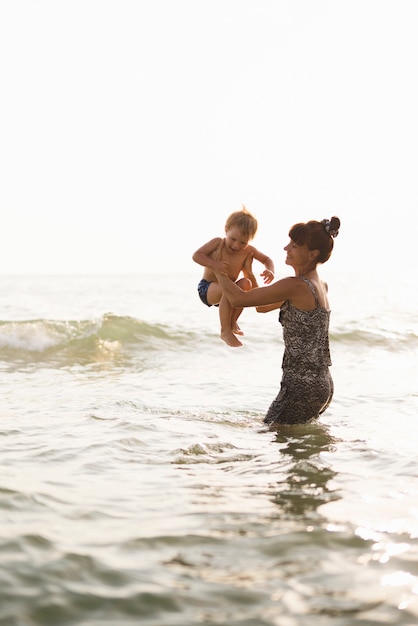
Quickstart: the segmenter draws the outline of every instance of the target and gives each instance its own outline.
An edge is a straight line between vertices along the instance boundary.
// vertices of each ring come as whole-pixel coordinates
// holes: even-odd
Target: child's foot
[[[221,332],[221,339],[225,341],[229,346],[234,347],[238,347],[242,346],[242,344],[237,338],[234,334],[230,328],[229,330]]]
[[[233,327],[232,331],[234,334],[242,336],[244,333],[237,324]]]

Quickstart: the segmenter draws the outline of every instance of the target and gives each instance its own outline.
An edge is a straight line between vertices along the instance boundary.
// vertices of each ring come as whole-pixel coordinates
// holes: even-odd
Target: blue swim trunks
[[[198,293],[201,300],[207,307],[213,306],[207,302],[207,293],[209,286],[210,285],[212,281],[208,281],[205,279],[201,279],[198,285]],[[214,306],[218,306],[220,305],[216,305]]]

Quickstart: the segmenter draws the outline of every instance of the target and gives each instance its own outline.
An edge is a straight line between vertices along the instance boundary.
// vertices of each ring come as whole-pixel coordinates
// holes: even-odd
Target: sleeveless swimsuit
[[[273,427],[278,424],[285,424],[304,423],[317,417],[327,409],[331,402],[334,389],[332,378],[329,371],[331,364],[329,344],[329,327],[330,311],[320,306],[316,290],[314,286],[307,278],[301,277],[310,288],[314,296],[317,308],[307,312],[296,308],[288,301],[284,302],[280,310],[279,321],[283,326],[284,352],[282,366],[283,371],[280,390],[276,398],[272,403],[264,419],[265,423]]]

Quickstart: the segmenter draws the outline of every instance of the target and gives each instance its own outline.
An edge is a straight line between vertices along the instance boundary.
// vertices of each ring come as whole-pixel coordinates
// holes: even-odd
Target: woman
[[[329,321],[330,315],[326,283],[321,280],[317,272],[317,265],[324,263],[330,258],[333,249],[334,239],[338,234],[340,223],[339,218],[334,216],[331,220],[313,221],[295,224],[289,231],[290,241],[284,249],[287,253],[285,262],[295,270],[295,276],[284,278],[264,287],[260,287],[244,292],[224,274],[218,276],[219,282],[233,307],[243,307],[256,306],[257,311],[264,312],[280,308],[279,320],[283,327],[284,351],[282,366],[283,371],[280,390],[263,420],[272,429],[281,424],[303,423],[318,417],[330,404],[333,393],[333,383],[329,370],[331,363],[329,345]]]

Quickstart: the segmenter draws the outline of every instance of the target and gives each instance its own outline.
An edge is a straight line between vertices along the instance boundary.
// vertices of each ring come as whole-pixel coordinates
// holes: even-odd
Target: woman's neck
[[[295,268],[295,276],[300,277],[308,277],[309,275],[312,277],[316,276],[316,266],[313,266],[313,268],[311,264],[310,266],[299,267]]]

